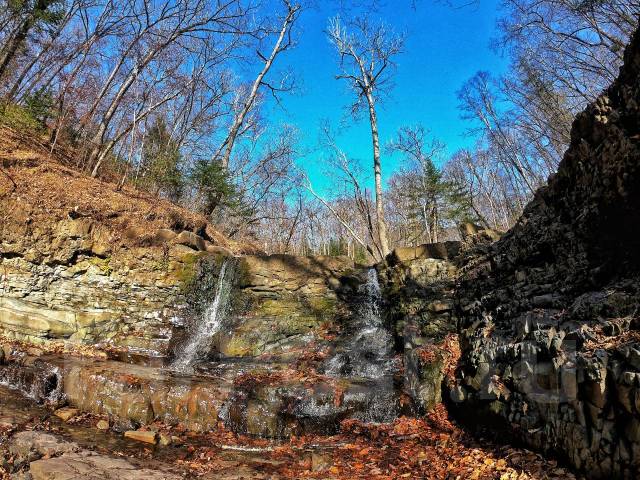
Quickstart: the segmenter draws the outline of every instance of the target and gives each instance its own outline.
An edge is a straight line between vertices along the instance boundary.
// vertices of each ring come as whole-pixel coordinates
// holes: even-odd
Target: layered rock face
[[[177,232],[167,229],[158,229],[150,232],[132,228],[124,231],[127,241],[114,246],[113,233],[100,222],[87,218],[67,219],[30,226],[27,208],[11,210],[0,236],[0,333],[9,338],[37,343],[50,340],[93,344],[104,343],[161,356],[168,355],[176,341],[176,324],[198,313],[189,308],[194,303],[211,301],[216,273],[223,259],[231,255],[229,250],[217,246],[190,231]],[[246,256],[239,259],[234,280],[235,304],[234,320],[216,340],[216,348],[223,356],[254,356],[270,350],[284,349],[309,340],[303,337],[338,315],[340,308],[338,293],[343,287],[338,279],[354,269],[349,259],[313,258],[283,256]],[[200,265],[204,262],[212,267],[203,272]]]
[[[245,256],[238,260],[234,280],[234,288],[236,299],[234,311],[221,332],[214,341],[220,354],[226,357],[248,357],[266,354],[280,356],[298,353],[312,342],[316,342],[344,316],[348,313],[348,307],[341,297],[361,281],[355,277],[355,264],[347,257],[298,257],[287,255]]]
[[[640,341],[638,315],[640,304],[640,237],[637,232],[640,219],[640,34],[636,34],[626,51],[624,65],[616,82],[574,120],[570,146],[555,176],[535,196],[516,226],[493,246],[476,246],[468,255],[456,296],[463,357],[450,398],[471,423],[501,428],[530,445],[559,454],[592,478],[637,478],[640,461]]]
[[[396,345],[396,350],[403,352],[404,375],[403,390],[412,400],[417,412],[424,413],[431,410],[441,399],[444,364],[448,353],[440,346],[447,336],[456,330],[456,318],[453,309],[453,296],[458,270],[456,264],[459,258],[460,242],[444,242],[396,249],[389,256],[387,263],[379,266],[385,300],[387,321],[394,329]]]
[[[125,231],[132,241],[127,245],[112,246],[111,232],[99,222],[86,218],[66,219],[37,226],[31,225],[27,218],[21,218],[27,210],[14,210],[10,222],[2,228],[0,264],[0,333],[10,338],[39,342],[50,340],[66,340],[82,343],[110,342],[114,345],[142,350],[157,355],[166,354],[172,334],[171,318],[185,306],[185,286],[192,277],[196,263],[210,244],[191,232],[179,233],[164,229],[151,232]],[[194,239],[203,243],[199,249]]]
[[[156,307],[148,302],[150,295],[168,295],[156,305],[169,305],[167,315],[140,319],[141,327],[153,333],[153,320],[168,330],[165,342],[159,350],[124,349],[94,358],[79,358],[63,354],[43,355],[43,350],[6,347],[5,364],[0,356],[0,383],[22,391],[36,401],[55,404],[67,402],[81,411],[110,416],[116,424],[129,428],[158,421],[196,431],[215,430],[220,422],[236,432],[269,437],[280,437],[303,433],[334,433],[342,419],[349,418],[375,421],[396,416],[397,392],[392,388],[380,390],[373,379],[324,376],[325,362],[340,343],[340,330],[355,317],[349,301],[364,281],[363,272],[347,258],[295,257],[282,255],[230,257],[218,251],[199,251],[193,246],[175,242],[176,238],[165,242],[169,258],[178,257],[172,265],[158,272],[159,279],[173,279],[173,283],[161,289],[154,283],[135,283],[132,290],[141,292],[141,296],[125,296],[133,285],[127,284],[126,267],[104,273],[103,292],[94,289],[94,299],[79,297],[76,304],[66,303],[57,285],[53,291],[63,310],[75,316],[86,309],[86,302],[104,302],[104,295],[120,295],[131,304],[128,309]],[[159,354],[180,358],[182,343],[194,334],[193,324],[208,320],[206,311],[216,300],[217,288],[222,282],[221,265],[226,263],[231,300],[227,311],[221,312],[217,329],[205,341],[187,370],[176,371],[171,358],[154,358]],[[106,341],[116,345],[134,347],[131,343],[119,343],[118,335],[101,337],[93,330],[96,336],[52,335],[51,331],[43,332],[41,337],[18,337],[38,341],[66,339],[85,342]],[[22,318],[12,312],[15,328],[29,328],[37,314],[51,321],[35,306],[31,311],[21,310]],[[113,307],[111,324],[119,329],[124,323],[125,305],[117,304]],[[77,293],[93,289],[87,275],[72,276]],[[122,287],[110,292],[115,276],[124,278]],[[151,260],[154,247],[141,247],[147,261]]]
[[[166,353],[172,328],[171,319],[185,304],[185,287],[194,276],[195,266],[201,256],[252,252],[252,246],[229,240],[216,230],[204,217],[142,192],[121,189],[64,166],[74,160],[64,157],[52,160],[49,149],[6,128],[0,126],[0,162],[15,182],[15,188],[0,181],[0,334],[11,338],[39,342],[54,340],[88,343],[110,342],[115,345],[143,350],[156,355]]]
[[[254,255],[250,245],[238,244],[221,236],[201,216],[135,192],[121,192],[47,160],[21,162],[22,154],[0,150],[0,157],[18,183],[18,190],[0,193],[0,335],[12,341],[0,349],[0,382],[21,391],[39,402],[65,402],[82,411],[105,415],[125,426],[136,426],[159,420],[198,431],[215,429],[221,421],[237,432],[276,437],[307,431],[333,433],[343,418],[378,419],[396,414],[397,391],[375,389],[369,379],[324,376],[324,363],[339,343],[341,328],[354,316],[350,301],[365,280],[362,270],[347,258]],[[214,319],[208,318],[222,283],[230,290],[230,304]],[[183,370],[174,361],[196,335],[201,340]],[[196,328],[216,319],[216,328]],[[89,352],[97,358],[79,358],[73,355]],[[29,347],[29,343],[43,344],[40,349]],[[61,183],[69,184],[69,189],[59,189]],[[228,273],[222,281],[222,265]]]

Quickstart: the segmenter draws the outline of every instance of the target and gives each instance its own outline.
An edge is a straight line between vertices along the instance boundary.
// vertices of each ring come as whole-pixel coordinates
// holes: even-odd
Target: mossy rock
[[[180,256],[169,263],[169,276],[174,278],[179,286],[182,293],[186,294],[193,293],[198,290],[203,290],[198,288],[198,284],[202,284],[208,289],[211,285],[211,277],[215,280],[226,257],[222,253],[199,252],[191,251]]]
[[[91,257],[89,261],[92,265],[96,266],[105,276],[110,276],[113,271],[113,267],[111,264],[111,256],[105,258],[95,257]]]
[[[257,301],[252,309],[251,314],[256,316],[271,317],[295,318],[302,322],[327,320],[332,318],[337,314],[338,302],[336,298],[326,297],[300,297],[283,297],[275,299],[271,298]]]
[[[314,317],[290,317],[283,316],[281,317],[240,317],[229,329],[230,334],[221,334],[219,342],[219,350],[222,355],[232,357],[257,356],[268,351],[275,353],[279,353],[304,346],[308,342],[300,337],[312,333],[320,328],[323,322]]]

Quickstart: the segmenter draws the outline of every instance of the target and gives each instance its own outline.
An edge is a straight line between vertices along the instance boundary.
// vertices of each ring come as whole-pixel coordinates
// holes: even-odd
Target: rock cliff
[[[201,256],[251,252],[251,246],[231,241],[222,235],[203,217],[141,192],[117,189],[116,185],[90,178],[61,163],[64,159],[52,159],[47,150],[32,139],[28,141],[3,126],[0,130],[0,159],[4,173],[0,180],[0,333],[10,338],[40,342],[50,340],[64,340],[91,344],[107,342],[123,347],[149,351],[154,354],[165,354],[169,347],[172,330],[171,318],[186,304],[184,287],[194,275],[196,264]]]
[[[640,237],[637,232],[640,219],[640,34],[636,34],[625,52],[624,65],[616,82],[583,112],[578,115],[572,127],[571,144],[555,176],[535,196],[514,228],[492,246],[478,246],[467,255],[455,297],[463,357],[450,396],[459,413],[473,424],[499,428],[531,446],[558,454],[592,478],[637,478],[640,461],[640,343],[638,315],[640,304]]]

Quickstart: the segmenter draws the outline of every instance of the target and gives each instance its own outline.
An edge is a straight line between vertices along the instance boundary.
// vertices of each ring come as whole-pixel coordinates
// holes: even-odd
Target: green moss
[[[277,317],[280,319],[291,318],[295,319],[294,323],[316,323],[333,318],[336,313],[337,305],[337,300],[330,297],[308,297],[300,299],[294,297],[284,298],[282,297],[277,299],[268,299],[260,301],[252,312],[255,316],[272,317]]]
[[[169,259],[167,255],[163,255],[159,260],[154,260],[150,262],[150,268],[152,271],[161,272],[169,272],[169,268],[170,264]]]
[[[261,345],[256,345],[255,339],[251,339],[240,335],[236,335],[232,338],[224,345],[223,352],[226,356],[233,357],[254,356],[260,354],[259,348]]]
[[[190,290],[198,275],[197,266],[200,259],[201,255],[193,253],[195,254],[187,254],[181,257],[178,267],[173,273],[179,282],[181,291],[185,293]]]
[[[330,297],[311,297],[308,301],[309,306],[316,315],[321,317],[326,318],[333,315],[336,311],[337,305],[337,299]]]
[[[250,267],[246,259],[243,259],[237,262],[235,274],[236,282],[241,287],[245,286],[249,284],[249,279],[251,275]]]
[[[42,124],[35,118],[31,114],[25,107],[10,103],[6,104],[0,105],[0,123],[4,124],[16,129],[24,130],[38,133],[42,133]]]
[[[101,272],[105,275],[110,276],[113,271],[111,264],[111,256],[105,258],[93,257],[88,260],[93,265],[99,268]]]
[[[505,409],[506,411],[505,404],[497,400],[492,402],[489,405],[489,410],[493,413],[497,415],[504,416],[506,416]]]

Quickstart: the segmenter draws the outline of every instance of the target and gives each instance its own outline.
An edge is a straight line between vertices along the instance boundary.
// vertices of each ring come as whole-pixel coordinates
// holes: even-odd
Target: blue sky
[[[499,0],[480,0],[474,5],[461,8],[454,8],[433,0],[420,0],[414,10],[410,0],[390,0],[374,15],[398,31],[404,31],[407,35],[404,52],[398,57],[394,89],[378,110],[382,145],[391,139],[399,127],[420,124],[431,131],[433,136],[446,143],[449,153],[473,143],[473,139],[463,138],[468,126],[458,115],[456,92],[464,82],[479,70],[487,70],[498,76],[507,69],[508,60],[490,48],[490,40],[496,36],[496,21],[499,14]],[[287,122],[299,128],[302,145],[310,150],[317,145],[320,124],[325,118],[338,132],[343,125],[348,126],[338,138],[341,148],[351,157],[362,163],[369,174],[371,160],[371,139],[367,116],[355,123],[347,116],[346,109],[353,100],[344,83],[334,78],[337,68],[337,57],[324,32],[329,18],[336,14],[335,2],[324,1],[320,8],[305,11],[300,20],[298,46],[281,58],[283,66],[289,66],[295,71],[300,87],[298,94],[283,98],[283,108],[273,107],[270,117],[277,122]],[[322,152],[314,151],[298,161],[309,173],[314,185],[327,193],[330,182],[324,174]],[[386,180],[399,166],[399,159],[385,156],[383,160],[383,174]]]

